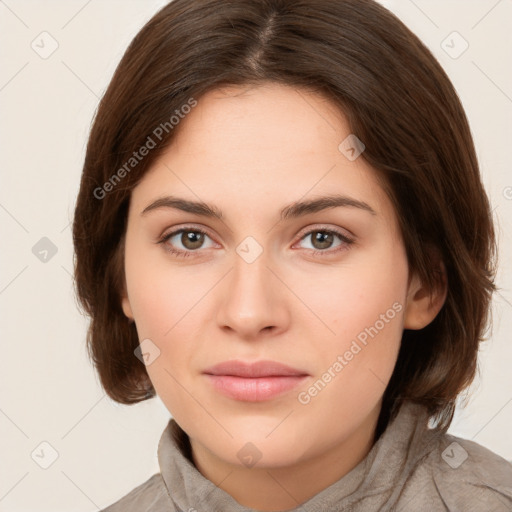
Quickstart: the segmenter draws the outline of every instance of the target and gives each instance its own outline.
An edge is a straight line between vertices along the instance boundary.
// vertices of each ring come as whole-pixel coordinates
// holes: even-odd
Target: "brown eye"
[[[310,243],[311,247],[303,247],[310,250],[316,255],[323,256],[330,256],[339,251],[346,250],[354,243],[353,239],[339,231],[332,229],[314,229],[303,235],[300,242],[310,239]],[[336,243],[336,238],[339,241]]]
[[[317,249],[326,249],[330,248],[333,243],[334,239],[334,234],[330,232],[326,231],[318,230],[320,231],[314,231],[310,233],[312,236],[312,245]]]
[[[200,248],[204,241],[204,234],[200,232],[192,231],[183,231],[181,235],[180,240],[183,245],[186,249],[193,250]]]
[[[162,244],[166,251],[175,255],[185,257],[195,255],[194,253],[200,253],[200,249],[212,248],[214,245],[207,233],[197,228],[181,228],[181,229],[168,233],[161,238],[158,243]],[[204,246],[205,237],[211,241],[209,245]]]

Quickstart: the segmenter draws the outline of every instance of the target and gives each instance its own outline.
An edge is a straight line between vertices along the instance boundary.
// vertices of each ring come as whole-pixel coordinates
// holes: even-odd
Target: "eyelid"
[[[180,225],[164,230],[163,234],[159,236],[159,240],[167,238],[171,235],[175,235],[180,232],[184,231],[199,232],[203,233],[210,237],[212,240],[216,237],[213,237],[208,229],[202,226],[189,225],[185,224],[186,225]]]
[[[305,235],[312,234],[310,233],[314,231],[321,231],[332,232],[352,241],[355,241],[356,237],[352,232],[345,228],[324,224],[309,226],[300,231],[297,236],[300,241]]]

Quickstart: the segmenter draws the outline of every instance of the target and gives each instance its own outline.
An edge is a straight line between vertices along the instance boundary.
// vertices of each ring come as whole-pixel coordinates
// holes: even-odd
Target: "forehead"
[[[337,106],[319,94],[281,84],[270,83],[256,86],[232,86],[211,91],[200,98],[196,107],[181,120],[173,144],[183,151],[207,151],[210,155],[218,153],[226,154],[225,144],[230,144],[229,155],[235,155],[240,151],[252,151],[264,157],[269,151],[276,159],[281,154],[288,157],[290,151],[298,157],[311,153],[318,153],[328,148],[336,150],[343,134],[349,134],[350,130],[344,116]]]
[[[211,91],[199,99],[196,106],[180,120],[180,125],[170,146],[159,158],[133,192],[133,200],[140,212],[146,207],[149,200],[154,200],[165,193],[215,204],[232,215],[239,211],[249,215],[263,209],[280,209],[284,205],[301,199],[334,194],[343,194],[373,204],[374,209],[389,215],[393,214],[377,179],[377,172],[361,157],[351,161],[339,147],[351,135],[350,128],[339,108],[322,96],[311,92],[283,85],[269,84],[255,87],[232,87]]]

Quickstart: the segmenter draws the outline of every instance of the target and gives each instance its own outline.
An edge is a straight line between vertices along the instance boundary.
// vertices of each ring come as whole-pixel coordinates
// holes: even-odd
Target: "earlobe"
[[[441,274],[434,290],[429,290],[421,283],[418,277],[414,275],[409,286],[406,308],[404,315],[404,329],[418,330],[424,328],[433,321],[443,306],[445,302],[447,294],[447,279],[446,270],[443,262],[439,262],[440,272]]]

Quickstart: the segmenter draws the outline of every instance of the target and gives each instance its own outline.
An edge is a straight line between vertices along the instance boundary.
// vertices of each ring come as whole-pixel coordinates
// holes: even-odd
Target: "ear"
[[[448,288],[447,283],[447,275],[444,263],[438,258],[437,270],[439,277],[436,282],[435,289],[430,290],[421,282],[415,273],[412,277],[408,289],[406,305],[406,309],[404,315],[404,329],[418,330],[424,328],[433,321],[441,309],[445,302]]]
[[[120,290],[119,294],[121,298],[122,309],[125,315],[132,322],[134,318],[127,292],[126,277],[124,267],[124,259],[125,247],[126,233],[123,233],[114,257],[115,261],[116,277],[118,277],[118,282],[121,282],[120,286]]]
[[[122,308],[124,313],[127,318],[133,321],[134,319],[133,314],[128,296],[126,295],[128,294],[124,294],[122,298]]]

